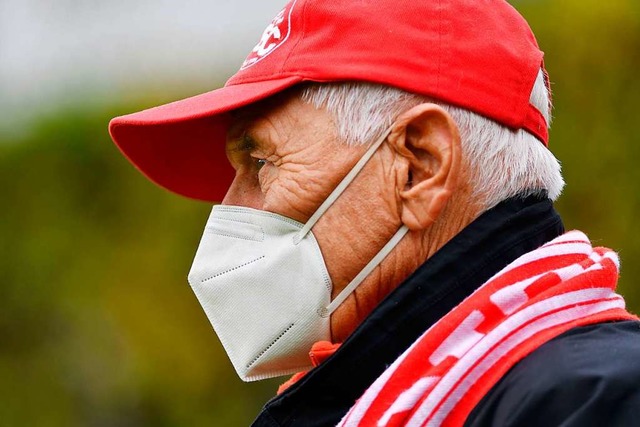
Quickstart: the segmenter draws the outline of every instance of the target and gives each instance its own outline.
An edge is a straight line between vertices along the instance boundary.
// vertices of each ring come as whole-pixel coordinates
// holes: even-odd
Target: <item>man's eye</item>
[[[260,170],[267,162],[267,160],[258,158],[254,158],[254,162],[257,170]]]

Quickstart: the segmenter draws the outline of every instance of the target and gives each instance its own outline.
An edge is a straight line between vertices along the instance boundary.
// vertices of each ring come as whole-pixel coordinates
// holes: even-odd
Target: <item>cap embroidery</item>
[[[289,37],[291,30],[290,22],[292,12],[297,0],[294,0],[282,9],[274,18],[264,31],[260,40],[243,63],[240,70],[243,70],[252,66],[270,54],[285,42]]]

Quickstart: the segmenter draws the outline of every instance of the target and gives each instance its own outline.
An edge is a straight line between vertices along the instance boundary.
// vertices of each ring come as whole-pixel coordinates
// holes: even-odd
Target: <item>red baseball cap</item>
[[[266,98],[302,82],[363,81],[382,84],[431,97],[475,112],[513,129],[525,129],[546,145],[548,141],[547,124],[541,113],[530,103],[530,96],[542,63],[543,55],[528,24],[520,14],[504,0],[349,0],[337,1],[315,0],[291,0],[269,25],[256,46],[234,76],[220,89],[136,113],[114,118],[109,125],[111,137],[127,158],[152,181],[178,194],[207,201],[221,201],[234,177],[234,172],[227,160],[224,147],[230,111]]]

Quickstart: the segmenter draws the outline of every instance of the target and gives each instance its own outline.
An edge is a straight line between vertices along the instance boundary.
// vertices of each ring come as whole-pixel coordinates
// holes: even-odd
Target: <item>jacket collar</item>
[[[564,232],[562,221],[547,197],[531,196],[526,198],[514,198],[503,202],[486,212],[464,229],[428,260],[379,304],[330,359],[311,371],[302,379],[280,395],[268,402],[256,420],[253,426],[335,425],[375,379],[407,348],[427,329],[501,269],[520,256],[541,246]]]

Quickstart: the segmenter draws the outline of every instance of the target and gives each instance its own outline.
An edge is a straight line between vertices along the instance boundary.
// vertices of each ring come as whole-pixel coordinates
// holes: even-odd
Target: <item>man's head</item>
[[[541,53],[525,21],[503,0],[455,0],[432,2],[292,0],[273,21],[239,71],[223,89],[134,115],[113,119],[110,132],[122,150],[152,180],[183,195],[215,201],[228,205],[270,212],[305,224],[377,139],[385,138],[368,163],[312,227],[332,283],[331,298],[335,298],[403,226],[410,231],[331,315],[331,339],[342,342],[386,295],[477,216],[504,199],[544,192],[555,200],[563,186],[559,164],[546,147],[551,104]]]
[[[534,136],[523,130],[515,131],[472,112],[394,88],[366,83],[344,83],[304,85],[235,112],[227,139],[228,158],[238,172],[222,204],[238,205],[277,213],[305,223],[372,143],[392,126],[392,132],[361,173],[312,229],[319,242],[333,283],[332,296],[336,296],[404,223],[412,231],[381,265],[341,306],[332,316],[332,337],[341,342],[388,293],[453,236],[484,211],[509,197],[524,197],[536,193],[547,193],[554,200],[564,186],[557,160]],[[531,101],[548,120],[550,107],[549,95],[541,70],[531,95]]]

